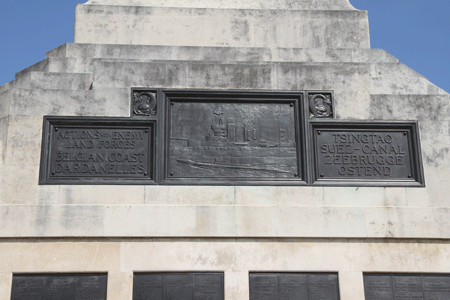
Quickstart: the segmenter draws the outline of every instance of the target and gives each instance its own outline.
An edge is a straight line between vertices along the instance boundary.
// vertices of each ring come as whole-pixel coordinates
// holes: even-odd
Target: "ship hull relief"
[[[293,178],[298,177],[299,167],[297,145],[298,141],[295,123],[296,116],[294,103],[282,102],[256,102],[252,103],[222,102],[200,102],[181,101],[172,103],[170,110],[169,160],[168,169],[171,178],[259,178]]]

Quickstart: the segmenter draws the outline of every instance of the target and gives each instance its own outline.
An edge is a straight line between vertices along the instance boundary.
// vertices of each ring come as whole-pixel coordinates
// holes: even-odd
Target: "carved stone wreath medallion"
[[[333,118],[332,102],[331,98],[331,94],[322,94],[319,93],[315,94],[309,94],[308,97],[309,104],[310,118]]]
[[[134,92],[133,95],[133,114],[137,116],[156,116],[157,114],[157,106],[156,95],[155,93],[147,92]]]

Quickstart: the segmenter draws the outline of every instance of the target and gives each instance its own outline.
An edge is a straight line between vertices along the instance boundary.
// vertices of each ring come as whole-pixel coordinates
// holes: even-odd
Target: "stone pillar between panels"
[[[224,300],[236,300],[249,299],[249,273],[245,271],[238,272],[230,271],[224,271]]]
[[[346,271],[342,272],[338,272],[340,297],[341,300],[345,300],[364,299],[363,273],[360,271]]]
[[[10,272],[8,273],[0,273],[0,300],[10,300],[11,296],[12,277],[12,273]]]
[[[133,287],[133,272],[108,272],[107,298],[107,300],[123,300],[132,299]]]

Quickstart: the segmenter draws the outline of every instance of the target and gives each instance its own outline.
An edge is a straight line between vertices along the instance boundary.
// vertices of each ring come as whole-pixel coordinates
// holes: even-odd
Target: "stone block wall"
[[[179,7],[145,5],[156,1],[135,1],[138,6],[122,5],[122,0],[92,1],[77,7],[75,43],[65,44],[47,53],[45,60],[17,73],[15,80],[0,87],[0,280],[0,300],[9,299],[12,273],[57,272],[108,272],[108,299],[131,299],[133,271],[219,271],[225,273],[225,296],[227,300],[248,299],[248,275],[250,271],[339,272],[341,300],[363,299],[362,272],[414,272],[449,273],[450,208],[449,125],[450,95],[382,50],[369,48],[367,12],[355,11],[346,0],[318,2],[323,8],[312,10],[312,1],[297,1],[293,10],[286,10],[287,1],[267,1],[269,9],[242,1],[240,9],[185,7],[181,1]],[[419,123],[426,186],[421,188],[391,187],[211,186],[149,186],[38,185],[43,116],[130,117],[131,87],[179,89],[288,91],[323,90],[334,92],[336,120],[413,120]]]

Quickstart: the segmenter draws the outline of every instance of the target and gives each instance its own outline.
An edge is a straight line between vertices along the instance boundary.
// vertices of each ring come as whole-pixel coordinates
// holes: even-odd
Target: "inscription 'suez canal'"
[[[412,177],[411,169],[408,137],[409,133],[406,131],[351,131],[319,130],[315,132],[318,178],[343,178],[392,179],[407,179]]]

